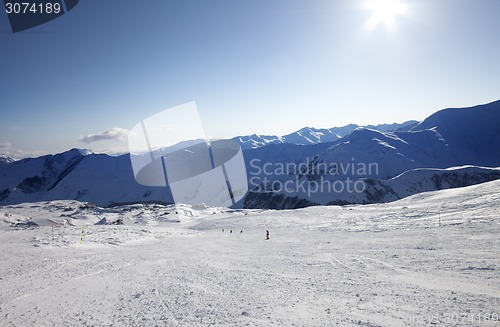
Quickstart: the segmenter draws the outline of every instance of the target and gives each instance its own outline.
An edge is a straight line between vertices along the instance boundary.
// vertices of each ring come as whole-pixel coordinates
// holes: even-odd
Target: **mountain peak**
[[[498,121],[500,121],[500,100],[498,100],[493,102],[476,106],[463,108],[449,108],[440,110],[434,113],[412,128],[411,131],[416,131],[430,129],[436,127],[442,130],[458,130],[469,127],[476,127],[480,130],[487,125],[497,125]]]
[[[339,127],[333,127],[328,129],[311,127],[307,126],[289,134],[281,136],[255,134],[235,137],[233,139],[240,143],[240,144],[244,150],[257,148],[271,144],[279,144],[286,143],[300,145],[309,145],[313,144],[333,142],[350,134],[358,128],[367,129],[381,132],[406,131],[418,123],[417,121],[407,121],[400,124],[396,123],[388,124],[374,125],[360,126],[356,124],[350,124]]]
[[[92,150],[79,148],[73,148],[70,150],[66,152],[74,153],[78,153],[83,156],[86,156],[90,154],[94,154],[94,152]]]
[[[13,159],[5,155],[1,154],[0,155],[0,163],[11,163],[15,161],[15,159]]]
[[[366,127],[358,127],[348,136],[351,137],[372,137],[382,135],[386,134],[385,133],[375,129]]]

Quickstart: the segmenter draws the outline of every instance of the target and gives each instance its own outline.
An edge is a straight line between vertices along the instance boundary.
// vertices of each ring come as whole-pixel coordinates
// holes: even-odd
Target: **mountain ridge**
[[[323,205],[371,204],[393,202],[420,193],[470,186],[492,181],[500,180],[500,167],[496,168],[472,166],[463,166],[443,169],[431,168],[423,168],[413,169],[387,180],[367,178],[362,180],[365,186],[362,192],[337,192],[334,197],[323,194],[317,197],[305,197],[298,193],[288,194],[267,189],[263,192],[250,192],[245,201],[245,208],[276,209],[293,209],[310,206]]]
[[[298,131],[301,136],[313,143],[304,145],[282,142],[273,143],[272,139],[262,139],[268,141],[266,146],[243,148],[243,154],[249,186],[249,192],[245,200],[239,206],[273,207],[279,204],[279,209],[319,204],[368,203],[377,199],[392,200],[388,193],[382,197],[376,196],[389,186],[398,194],[407,194],[399,190],[402,186],[396,186],[387,181],[408,171],[426,169],[434,176],[443,174],[436,170],[466,165],[492,168],[479,179],[470,179],[470,173],[460,173],[455,177],[459,182],[447,186],[484,182],[497,176],[495,168],[500,166],[499,133],[497,125],[500,120],[500,100],[488,104],[467,108],[440,110],[417,124],[412,123],[404,127],[385,132],[369,128],[357,127],[344,137],[331,141],[314,143],[326,134],[323,129],[317,132],[307,128]],[[142,186],[135,181],[129,155],[111,156],[104,154],[95,154],[83,149],[72,149],[63,153],[13,161],[6,158],[0,161],[0,205],[39,201],[71,199],[91,202],[105,207],[121,203],[150,202],[173,203],[169,188]],[[313,194],[282,190],[269,194],[269,187],[294,183],[309,185],[322,182],[332,185],[357,181],[369,184],[374,193],[369,197],[354,198],[344,197],[341,192],[317,192]],[[420,173],[422,187],[416,187],[414,192],[425,191],[429,178],[440,179]],[[280,171],[279,167],[296,167],[290,171]]]
[[[414,120],[410,120],[399,124],[400,123],[361,126],[356,124],[350,124],[339,127],[334,127],[327,129],[322,128],[304,127],[296,131],[286,135],[281,136],[271,135],[264,135],[254,134],[250,135],[233,137],[232,139],[240,143],[242,149],[253,149],[272,144],[280,144],[287,143],[301,145],[308,145],[335,141],[349,134],[356,129],[362,127],[387,132],[393,131],[414,125],[419,122]]]

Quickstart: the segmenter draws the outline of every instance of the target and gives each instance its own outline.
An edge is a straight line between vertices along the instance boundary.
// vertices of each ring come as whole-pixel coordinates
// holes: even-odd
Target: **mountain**
[[[351,125],[325,130],[306,128],[280,138],[254,135],[238,139],[242,145],[249,187],[249,193],[239,206],[265,208],[292,208],[318,204],[366,203],[389,201],[420,192],[442,188],[457,187],[498,179],[498,171],[493,167],[500,167],[500,136],[498,126],[500,119],[500,100],[492,103],[469,108],[447,109],[436,112],[420,123],[411,122],[394,130],[398,125],[379,125],[379,129],[393,130],[384,131]],[[142,186],[135,181],[129,154],[116,157],[75,149],[66,152],[59,154],[13,161],[4,157],[0,162],[0,205],[30,202],[68,199],[91,202],[101,206],[141,202],[155,202],[172,203],[172,196],[168,188]],[[447,168],[467,165],[472,167],[448,170]],[[347,189],[358,186],[353,192]]]
[[[424,192],[463,187],[484,183],[500,179],[500,168],[492,168],[472,166],[465,166],[442,169],[427,169],[423,168],[411,170],[388,180],[372,179],[348,180],[327,180],[320,182],[314,180],[298,181],[291,184],[290,191],[276,190],[272,188],[265,188],[258,192],[250,192],[245,199],[244,208],[274,209],[292,209],[317,205],[369,204],[391,202],[413,195]]]
[[[114,157],[103,154],[94,154],[80,149],[73,149],[64,153],[33,158],[21,159],[4,166],[0,165],[0,204],[11,204],[27,202],[55,200],[72,199],[91,202],[103,206],[108,206],[116,203],[139,202],[147,202],[152,198],[154,202],[172,202],[170,198],[164,195],[166,191],[162,188],[146,187],[136,183],[133,174],[129,155]]]
[[[307,127],[300,130],[282,137],[284,142],[284,143],[288,143],[300,145],[308,145],[336,140],[340,137],[338,135],[330,133],[330,131],[326,129],[315,129]]]
[[[359,128],[337,141],[285,150],[283,145],[275,144],[260,148],[245,151],[249,176],[250,193],[245,200],[245,207],[291,208],[315,204],[338,203],[369,203],[378,197],[351,196],[346,198],[343,191],[333,191],[326,186],[338,185],[342,186],[360,180],[387,180],[407,171],[422,168],[445,168],[468,165],[490,167],[500,167],[499,130],[497,126],[500,121],[500,100],[488,104],[467,108],[441,110],[405,131],[400,129],[392,132],[381,132],[373,129]],[[316,185],[324,186],[318,191],[314,191]],[[289,153],[281,154],[293,150],[293,161]],[[489,178],[497,178],[493,175],[480,180],[485,181]],[[415,192],[427,190],[424,188],[416,188]],[[286,185],[292,186],[292,189],[285,190]],[[313,192],[308,192],[310,184],[313,188]]]
[[[277,136],[271,135],[260,135],[255,134],[247,136],[237,136],[232,139],[236,141],[241,144],[242,149],[252,149],[264,146],[271,144],[278,144],[285,143],[282,138]]]
[[[432,130],[438,131],[449,147],[452,154],[460,160],[471,164],[498,165],[498,159],[500,156],[500,100],[490,103],[476,106],[469,108],[452,108],[439,111],[433,114],[412,128],[411,131]]]
[[[409,130],[419,123],[418,121],[413,120],[409,121],[408,121],[401,124],[393,123],[394,124],[389,124],[371,125],[363,126],[364,128],[377,130],[381,132],[405,131]]]
[[[330,142],[335,141],[349,134],[361,126],[354,124],[350,124],[342,127],[335,127],[328,129],[319,129],[308,127],[303,128],[295,132],[283,136],[265,135],[259,135],[255,134],[247,136],[239,136],[232,138],[241,144],[242,149],[252,149],[273,144],[280,144],[287,143],[299,145],[307,145]],[[391,124],[373,125],[363,126],[366,128],[377,130],[383,132],[390,132],[398,130],[404,130],[410,128],[418,123],[417,121],[409,121],[399,124],[395,123]]]
[[[0,164],[8,164],[14,162],[15,160],[5,155],[0,154]]]

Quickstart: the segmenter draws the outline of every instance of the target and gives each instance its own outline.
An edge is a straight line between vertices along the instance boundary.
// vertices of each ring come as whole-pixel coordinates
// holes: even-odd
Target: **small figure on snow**
[[[266,230],[266,239],[267,241],[270,237],[269,236],[269,230]]]
[[[222,229],[222,232],[224,232],[224,229]]]
[[[230,231],[230,235],[232,232],[232,228]]]
[[[240,234],[244,233],[243,232],[243,230],[240,230]]]

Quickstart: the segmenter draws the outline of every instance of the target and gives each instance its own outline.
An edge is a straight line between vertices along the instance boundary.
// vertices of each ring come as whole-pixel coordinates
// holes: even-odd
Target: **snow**
[[[500,324],[500,281],[499,234],[500,180],[467,187],[419,194],[388,204],[316,207],[294,210],[235,210],[182,205],[172,206],[140,204],[103,208],[76,201],[59,201],[28,203],[0,207],[0,326],[273,326],[496,326]],[[93,225],[104,218],[110,223],[122,218],[124,225]],[[40,226],[15,225],[30,220]],[[266,228],[270,231],[271,240],[264,240]]]
[[[441,110],[433,114],[411,129],[414,131],[433,129],[433,128],[439,132],[449,145],[455,156],[462,159],[466,164],[479,164],[479,160],[484,165],[491,166],[498,165],[500,153],[498,150],[498,144],[500,141],[500,134],[498,131],[498,123],[500,120],[500,100],[468,108],[453,108]]]
[[[1,154],[0,155],[0,164],[8,164],[14,162],[15,162],[15,160],[5,155]]]

